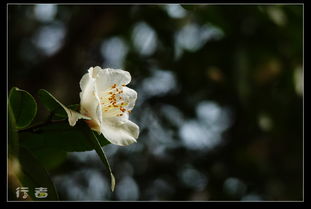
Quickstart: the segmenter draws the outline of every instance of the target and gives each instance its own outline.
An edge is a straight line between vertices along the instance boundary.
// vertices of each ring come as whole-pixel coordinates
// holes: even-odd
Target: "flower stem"
[[[30,127],[18,130],[19,134],[21,132],[36,132],[37,130],[38,129],[45,126],[50,124],[61,123],[66,121],[66,119],[58,120],[51,120],[53,115],[54,114],[50,114],[46,121],[39,123],[35,125],[31,126]]]

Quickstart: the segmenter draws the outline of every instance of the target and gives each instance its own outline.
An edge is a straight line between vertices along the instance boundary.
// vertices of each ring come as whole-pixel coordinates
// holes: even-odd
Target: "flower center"
[[[115,84],[113,84],[110,89],[109,89],[104,92],[100,98],[102,109],[103,115],[108,117],[111,116],[124,116],[122,115],[126,112],[130,113],[131,111],[126,109],[128,102],[124,101],[126,100],[125,95],[123,92],[122,88],[124,85],[121,87],[119,87]]]

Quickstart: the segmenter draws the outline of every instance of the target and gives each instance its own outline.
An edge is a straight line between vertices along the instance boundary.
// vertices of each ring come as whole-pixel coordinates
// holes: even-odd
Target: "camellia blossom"
[[[129,120],[129,114],[134,107],[138,92],[125,86],[132,80],[129,72],[119,69],[113,69],[107,68],[103,69],[97,66],[89,68],[88,72],[81,78],[80,85],[81,90],[80,95],[80,113],[91,120],[85,120],[89,127],[100,134],[103,134],[105,138],[113,144],[120,145],[128,145],[134,143],[138,137],[139,133],[139,127],[134,123]],[[74,125],[77,120],[82,117],[77,117],[72,114],[68,114],[68,120],[71,121],[70,125]]]

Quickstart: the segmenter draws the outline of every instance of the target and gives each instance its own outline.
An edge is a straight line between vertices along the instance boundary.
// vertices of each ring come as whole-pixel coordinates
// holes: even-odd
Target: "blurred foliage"
[[[58,165],[50,165],[50,170],[61,200],[254,200],[302,200],[303,134],[302,90],[303,82],[303,9],[301,5],[119,5],[20,5],[8,5],[9,27],[9,88],[16,86],[29,90],[34,95],[41,88],[47,89],[65,104],[79,104],[79,80],[90,66],[121,68],[130,72],[132,76],[131,88],[138,90],[138,100],[131,117],[142,128],[137,144],[126,147],[105,146],[117,182],[114,194],[109,191],[109,180],[97,164],[98,158],[93,158],[93,152],[79,154],[73,153],[66,157],[41,153],[40,156],[48,162],[59,161]],[[37,120],[46,117],[39,106]]]

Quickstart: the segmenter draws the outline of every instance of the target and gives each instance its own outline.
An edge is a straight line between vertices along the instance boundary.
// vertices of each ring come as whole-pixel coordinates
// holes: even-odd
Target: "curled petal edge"
[[[68,108],[60,102],[54,97],[55,101],[66,111],[68,117],[68,121],[70,125],[71,126],[75,126],[76,122],[80,119],[92,120],[91,119],[91,118],[84,115]]]

